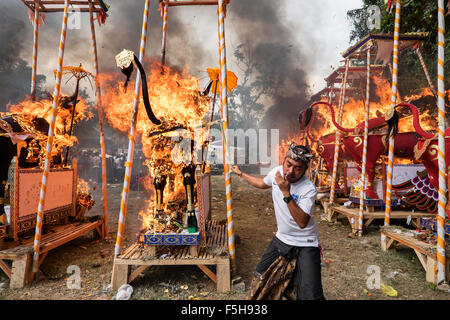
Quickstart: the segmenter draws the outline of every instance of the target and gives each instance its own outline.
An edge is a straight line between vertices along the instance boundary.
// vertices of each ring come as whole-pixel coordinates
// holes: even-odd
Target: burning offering
[[[210,99],[208,95],[211,83],[203,93],[199,86],[199,79],[189,75],[187,70],[180,73],[151,60],[149,77],[133,52],[125,49],[115,57],[117,64],[127,77],[124,86],[117,86],[111,78],[105,80],[111,84],[105,96],[106,116],[109,122],[114,128],[124,132],[128,131],[132,104],[133,92],[126,90],[130,76],[135,66],[139,69],[141,77],[143,108],[138,111],[136,129],[141,136],[142,149],[145,157],[144,165],[149,169],[144,186],[150,195],[147,208],[139,213],[142,218],[142,227],[139,238],[142,242],[145,235],[190,233],[198,235],[199,230],[197,212],[197,178],[203,161],[198,155],[204,146],[201,142],[206,132],[204,124],[209,108]]]

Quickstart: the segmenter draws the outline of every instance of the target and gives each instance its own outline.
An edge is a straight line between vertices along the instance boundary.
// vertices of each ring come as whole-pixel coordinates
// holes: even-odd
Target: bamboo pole
[[[364,208],[364,204],[366,197],[366,187],[367,183],[366,174],[367,149],[368,137],[368,128],[370,100],[370,61],[371,53],[370,55],[371,46],[368,46],[367,51],[367,59],[366,94],[365,113],[364,132],[363,155],[362,159],[361,178],[362,186],[361,184],[360,195],[359,217],[358,222],[358,235],[362,237],[363,228]]]
[[[62,71],[67,27],[69,0],[65,0],[63,17],[59,47],[58,61],[56,79],[53,97],[52,111],[51,116],[46,149],[46,155],[40,193],[40,198],[37,213],[36,227],[35,231],[33,265],[33,273],[37,273],[39,266],[40,244],[43,223],[45,198],[47,187],[47,180],[50,167],[50,157],[51,157],[55,125],[55,121],[57,113],[57,109],[61,86]]]
[[[401,0],[396,0],[395,15],[394,41],[393,50],[392,80],[392,98],[391,96],[392,104],[392,109],[396,105],[397,99],[398,63],[399,42],[400,22]],[[386,185],[385,217],[385,225],[390,226],[391,205],[392,187],[393,170],[394,152],[394,136],[391,134],[389,137],[389,142],[388,163]],[[386,240],[384,234],[382,234],[382,241]]]
[[[422,55],[419,47],[416,48],[416,53],[418,57],[425,75],[426,77],[431,90],[434,96],[436,97],[436,93],[435,88],[432,82],[427,68]]]
[[[335,189],[337,174],[337,169],[339,157],[340,143],[340,132],[337,128],[335,135],[335,143],[334,156],[332,176],[332,183],[330,193],[330,199],[329,204],[334,203],[335,193]],[[346,65],[344,77],[343,82],[341,90],[341,95],[339,104],[338,123],[341,124],[343,115],[343,107],[345,103],[345,95],[347,79],[349,66],[349,61],[350,60],[346,59]]]
[[[106,155],[105,141],[104,128],[104,114],[99,76],[98,57],[96,40],[95,27],[93,15],[94,6],[91,0],[90,3],[90,19],[91,33],[93,53],[94,65],[94,72],[96,88],[97,100],[97,107],[99,116],[100,138],[102,174],[102,198],[104,217],[104,237],[109,237],[109,225],[108,223],[109,217],[107,199],[107,178]]]
[[[39,18],[39,0],[35,0],[34,13],[34,27],[33,50],[32,71],[31,92],[31,98],[34,102],[36,98],[37,68],[38,45]]]
[[[437,264],[438,268],[437,279],[437,284],[443,283],[446,279],[446,259],[445,236],[445,223],[446,213],[445,209],[447,201],[447,189],[445,176],[446,172],[445,153],[445,141],[444,137],[446,124],[445,117],[445,94],[444,71],[444,55],[445,31],[444,8],[444,0],[438,0],[438,61],[437,65],[438,75],[437,85],[438,89],[438,125],[439,123],[438,150],[439,178],[439,196],[438,205],[437,228]]]
[[[161,61],[162,66],[166,65],[165,64],[166,53],[167,33],[168,15],[168,11],[169,1],[167,0],[164,2],[163,9],[163,18],[162,37],[162,41],[161,50],[162,54]]]
[[[233,221],[232,201],[231,182],[231,176],[229,159],[230,153],[230,145],[228,127],[229,123],[228,114],[227,87],[227,71],[226,56],[225,33],[225,11],[226,7],[223,0],[218,0],[218,16],[219,38],[219,51],[220,59],[219,63],[220,67],[221,95],[220,94],[223,125],[223,137],[222,141],[223,147],[223,155],[224,175],[226,191],[227,222],[228,238],[228,248],[232,261],[233,266],[236,260]]]
[[[126,167],[121,201],[118,228],[115,249],[115,256],[118,256],[123,242],[127,209],[128,196],[129,192],[135,144],[137,119],[141,79],[139,69],[136,76],[135,93],[130,132],[129,135],[129,141],[127,159],[125,166]],[[147,32],[149,12],[149,0],[145,0],[145,4],[143,16],[142,30],[140,48],[139,60],[142,64],[145,54],[145,49],[147,37]]]

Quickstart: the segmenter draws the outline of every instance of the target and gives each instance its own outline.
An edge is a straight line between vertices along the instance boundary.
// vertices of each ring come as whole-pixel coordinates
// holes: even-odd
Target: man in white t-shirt
[[[261,189],[272,188],[272,195],[278,230],[256,267],[255,276],[261,276],[279,256],[297,256],[297,263],[294,282],[297,288],[297,300],[320,300],[324,299],[321,281],[321,264],[317,225],[313,216],[315,199],[317,192],[314,184],[309,180],[305,174],[312,156],[307,147],[294,145],[292,142],[281,166],[273,168],[265,178],[256,177],[242,172],[238,166],[232,166],[232,171],[254,186]]]

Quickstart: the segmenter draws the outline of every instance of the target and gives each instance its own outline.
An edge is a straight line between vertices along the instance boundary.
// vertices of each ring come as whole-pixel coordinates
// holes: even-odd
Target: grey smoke
[[[258,67],[255,71],[259,72],[272,88],[267,100],[270,104],[261,122],[261,127],[279,129],[282,137],[296,130],[298,126],[296,119],[300,108],[303,108],[308,100],[308,86],[306,78],[306,73],[302,66],[308,65],[308,59],[298,46],[291,45],[296,37],[295,28],[289,25],[283,15],[284,6],[275,1],[265,0],[260,0],[256,3],[251,0],[234,1],[230,6],[230,20],[233,20],[233,29],[241,43],[245,44],[254,54],[255,63]]]
[[[28,94],[30,90],[31,74],[31,66],[17,54],[24,49],[24,42],[21,36],[26,26],[24,21],[15,17],[17,10],[13,7],[8,12],[5,8],[5,2],[0,5],[0,37],[2,44],[0,47],[0,112],[5,110],[6,103],[16,103],[24,99],[24,94]],[[38,84],[42,84],[46,79],[42,75],[37,78]]]
[[[296,119],[300,109],[305,107],[308,100],[309,92],[306,76],[311,52],[303,49],[294,42],[299,31],[292,27],[283,17],[286,3],[268,0],[240,0],[231,2],[228,8],[226,24],[227,54],[230,69],[239,75],[237,70],[233,68],[233,53],[236,46],[243,44],[253,51],[258,70],[271,85],[271,90],[263,100],[267,112],[260,123],[255,122],[252,126],[260,125],[267,128],[281,128],[281,136],[297,129]],[[166,64],[182,71],[186,65],[191,66],[190,73],[201,79],[204,87],[207,83],[206,68],[218,66],[217,31],[217,6],[202,7],[170,7],[169,17]],[[30,64],[26,65],[25,61],[31,62],[33,29],[28,19],[27,9],[20,0],[5,0],[0,5],[0,40],[3,44],[0,48],[0,59],[3,59],[0,68],[0,102],[3,107],[6,101],[16,101],[29,92],[31,73]],[[96,25],[100,72],[116,72],[119,81],[123,81],[123,75],[116,69],[114,56],[124,48],[138,52],[144,0],[108,0],[111,7],[106,24],[100,27]],[[52,71],[56,66],[62,14],[47,13],[47,23],[40,28],[39,40],[38,72],[41,76],[41,81],[46,77],[42,89],[52,92],[54,84]],[[88,14],[82,14],[81,30],[68,30],[64,60],[64,65],[77,65],[81,62],[88,71],[93,69],[89,21]],[[161,60],[161,37],[162,21],[157,10],[158,2],[154,0],[151,3],[147,49],[147,57]],[[63,91],[69,95],[73,90],[73,83],[63,84]],[[14,64],[18,69],[5,72],[3,66]],[[90,92],[90,84],[86,82],[82,86]],[[8,90],[3,89],[5,82],[9,85]],[[14,62],[4,62],[5,58]],[[14,76],[19,78],[13,81]]]

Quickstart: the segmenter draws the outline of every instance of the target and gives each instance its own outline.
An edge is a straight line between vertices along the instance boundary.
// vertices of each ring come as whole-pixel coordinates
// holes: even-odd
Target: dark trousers
[[[317,247],[301,247],[291,246],[284,243],[275,236],[267,248],[260,261],[257,265],[255,270],[258,275],[263,274],[272,263],[280,256],[292,258],[297,255],[296,269],[294,272],[294,283],[296,287],[297,295],[297,300],[324,300],[321,278],[321,263],[320,252]]]

